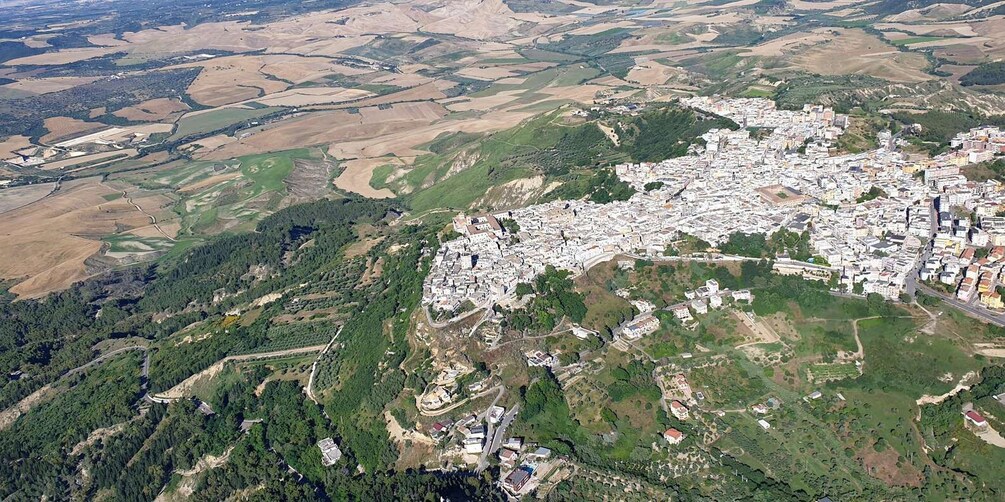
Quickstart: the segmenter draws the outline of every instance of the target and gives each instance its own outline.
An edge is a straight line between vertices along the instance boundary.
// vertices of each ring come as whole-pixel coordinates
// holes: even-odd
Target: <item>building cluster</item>
[[[1005,188],[997,180],[970,181],[961,172],[960,167],[971,163],[988,161],[1005,151],[1005,132],[996,127],[980,127],[957,135],[951,143],[956,149],[933,159],[939,165],[924,172],[924,182],[934,193],[934,213],[931,218],[932,250],[923,264],[920,274],[922,280],[943,284],[954,291],[959,300],[969,303],[978,303],[990,309],[1001,309],[1005,307],[999,288],[1005,281],[1005,217],[1001,216],[1005,207]]]
[[[808,234],[819,272],[838,274],[846,288],[896,299],[913,278],[925,245],[939,222],[931,207],[934,198],[943,206],[971,209],[987,224],[976,225],[978,243],[999,236],[1005,245],[1005,220],[993,220],[1005,196],[998,182],[969,182],[958,172],[961,164],[988,158],[1003,150],[1003,133],[995,128],[980,128],[957,136],[952,153],[918,161],[895,149],[896,137],[885,133],[878,149],[855,154],[829,155],[833,143],[848,125],[848,118],[822,106],[809,106],[797,111],[780,110],[769,100],[698,97],[683,99],[681,103],[699,111],[729,118],[742,127],[736,130],[712,130],[703,135],[705,146],[693,146],[689,155],[651,163],[616,165],[616,174],[638,191],[628,200],[602,204],[583,201],[556,201],[493,215],[458,218],[454,227],[462,236],[440,247],[424,287],[424,303],[435,311],[456,311],[466,300],[480,308],[512,295],[518,282],[530,282],[550,265],[577,273],[617,256],[658,257],[682,234],[689,234],[719,246],[735,233],[769,235],[781,229]],[[497,222],[502,218],[515,219],[519,229],[513,236]]]
[[[544,447],[539,447],[524,448],[522,441],[517,438],[512,438],[503,445],[498,454],[503,473],[502,484],[503,488],[513,496],[518,496],[530,492],[538,482],[537,475],[550,471],[552,466],[548,463],[552,456],[551,450]]]

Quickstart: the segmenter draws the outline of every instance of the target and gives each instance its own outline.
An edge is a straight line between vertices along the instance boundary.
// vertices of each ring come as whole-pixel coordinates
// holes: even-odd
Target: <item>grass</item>
[[[815,382],[820,383],[828,381],[832,381],[858,377],[859,373],[858,369],[854,363],[833,363],[831,364],[814,364],[809,367],[809,370],[812,374]]]
[[[190,162],[173,164],[155,177],[136,181],[140,186],[156,189],[185,187],[219,174],[240,170],[240,176],[191,191],[176,191],[180,198],[175,205],[175,210],[182,218],[182,233],[198,236],[220,232],[222,222],[240,221],[237,225],[227,224],[226,228],[246,228],[275,209],[286,193],[285,179],[290,175],[297,159],[313,158],[314,152],[309,149],[296,149],[286,151],[240,157],[224,169],[220,169],[218,163],[206,162]]]
[[[859,332],[864,348],[866,360],[863,376],[854,381],[864,388],[891,392],[898,391],[911,396],[919,397],[924,394],[936,395],[949,391],[956,382],[943,378],[948,373],[958,378],[969,371],[978,370],[983,364],[962,350],[948,337],[930,336],[918,333],[914,319],[890,318],[880,318],[859,321]]]
[[[294,159],[311,157],[308,149],[298,149],[284,152],[255,155],[239,158],[242,175],[255,182],[255,187],[252,191],[252,196],[257,195],[264,191],[280,191],[285,190],[284,180],[292,172],[294,165]]]
[[[168,140],[173,141],[190,136],[199,135],[221,130],[274,113],[283,109],[279,107],[267,107],[265,108],[246,109],[236,108],[223,108],[190,116],[184,117],[178,121],[177,127],[174,133]]]
[[[750,87],[741,94],[741,97],[754,98],[771,98],[774,96],[774,92],[766,89],[755,87]]]
[[[901,47],[909,45],[934,41],[938,41],[943,39],[943,37],[927,36],[919,36],[915,37],[912,37],[890,41],[891,44],[898,47]]]
[[[109,243],[109,252],[138,252],[163,251],[172,247],[172,242],[165,238],[138,237],[130,234],[119,234],[105,237],[103,241]]]

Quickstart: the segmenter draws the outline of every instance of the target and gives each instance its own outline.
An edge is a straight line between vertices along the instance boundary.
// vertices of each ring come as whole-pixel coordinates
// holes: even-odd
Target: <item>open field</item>
[[[361,159],[346,161],[342,163],[344,170],[334,181],[334,185],[341,189],[352,192],[371,198],[390,198],[396,195],[387,188],[376,189],[371,186],[371,180],[374,168],[394,162],[389,158],[375,158],[373,159]]]
[[[78,119],[67,117],[54,117],[45,120],[45,128],[50,132],[41,138],[42,143],[54,143],[60,140],[82,135],[106,128],[104,124],[96,122],[86,122]]]
[[[26,79],[3,85],[1,88],[37,94],[42,94],[64,90],[96,81],[99,77],[52,77],[50,78]]]
[[[112,114],[133,121],[154,122],[173,121],[183,113],[191,109],[186,104],[176,99],[162,98],[150,100],[131,107],[127,107],[116,111]]]
[[[177,128],[170,139],[178,139],[193,135],[202,134],[244,123],[280,110],[280,108],[266,107],[268,108],[223,108],[202,113],[191,113],[179,118]]]
[[[50,193],[54,187],[56,183],[44,183],[40,184],[22,186],[0,190],[0,213],[4,213],[26,205],[36,201],[44,197]]]
[[[900,52],[876,37],[861,30],[853,29],[838,30],[830,29],[833,34],[822,43],[803,50],[794,60],[801,68],[811,72],[828,75],[865,74],[898,82],[919,82],[932,78],[921,70],[927,66],[927,61],[922,54]]]
[[[90,276],[94,272],[84,262],[102,248],[101,237],[116,233],[121,228],[132,228],[149,225],[149,217],[122,198],[109,201],[106,197],[116,195],[116,190],[101,184],[96,178],[64,182],[60,190],[51,196],[24,207],[0,214],[0,254],[7,256],[19,256],[18,260],[4,260],[0,265],[0,277],[17,280],[11,291],[19,296],[36,297],[55,290],[63,289],[72,283]]]
[[[18,151],[30,147],[31,143],[28,137],[18,135],[9,137],[0,142],[0,158],[5,159],[12,157]]]

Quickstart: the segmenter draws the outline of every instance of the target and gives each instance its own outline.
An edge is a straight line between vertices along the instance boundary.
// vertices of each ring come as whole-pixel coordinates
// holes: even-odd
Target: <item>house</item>
[[[980,296],[981,304],[990,309],[1001,309],[1005,308],[1005,301],[1004,303],[1001,296],[998,292],[994,291],[993,292],[983,293]]]
[[[761,414],[766,414],[768,413],[768,409],[766,405],[762,404],[757,404],[753,406],[752,405],[752,410],[754,413]]]
[[[659,319],[652,315],[644,315],[625,326],[623,330],[625,336],[632,339],[636,339],[654,332],[659,328],[660,323]]]
[[[712,308],[717,309],[722,307],[723,303],[721,296],[716,294],[709,297],[709,304]]]
[[[686,377],[683,373],[679,373],[674,376],[672,381],[674,386],[678,388],[685,396],[690,396],[692,390]]]
[[[502,418],[505,412],[505,408],[500,406],[492,406],[489,411],[488,419],[491,424],[497,424]]]
[[[506,448],[500,450],[498,454],[500,461],[504,464],[510,465],[514,463],[518,456],[517,452]]]
[[[594,335],[597,333],[595,332],[577,325],[572,325],[572,331],[573,335],[580,339],[588,339],[590,335]]]
[[[691,302],[691,306],[697,314],[708,314],[708,306],[705,301],[700,299],[696,299]]]
[[[771,426],[770,425],[766,420],[760,419],[757,422],[760,427],[764,430],[769,430]]]
[[[663,434],[664,439],[670,444],[673,445],[679,444],[684,438],[684,434],[680,431],[674,428],[668,428]]]
[[[422,397],[421,403],[424,408],[429,409],[437,409],[452,401],[452,397],[449,391],[441,386],[437,386]]]
[[[334,442],[331,437],[320,440],[317,444],[322,454],[322,462],[325,467],[333,465],[341,458],[342,454],[338,447]]]
[[[538,350],[532,352],[526,353],[527,361],[528,365],[532,367],[542,367],[546,366],[549,367],[554,366],[557,362],[557,358],[550,354]]]
[[[673,314],[679,319],[683,322],[687,322],[693,320],[693,318],[689,310],[686,305],[683,305],[673,308]]]
[[[709,294],[714,294],[718,293],[719,289],[719,283],[714,279],[710,279],[706,281],[705,286]]]
[[[964,413],[965,421],[972,425],[978,429],[983,429],[987,428],[988,424],[985,418],[981,415],[975,411],[971,410]]]
[[[741,290],[737,291],[733,291],[732,294],[733,299],[737,301],[750,301],[752,297],[749,290]]]
[[[467,437],[472,438],[484,439],[486,436],[486,428],[483,424],[479,424],[475,426],[468,429]]]
[[[550,457],[552,453],[550,449],[543,447],[539,447],[533,453],[528,453],[528,457],[540,460],[546,459]]]
[[[529,466],[523,466],[522,467],[512,472],[505,478],[504,483],[505,486],[515,492],[520,492],[530,479],[533,471]]]
[[[504,442],[503,447],[504,448],[515,450],[520,450],[522,446],[522,438],[515,437],[511,437]]]
[[[483,438],[475,437],[468,437],[462,443],[464,451],[471,454],[482,453],[484,441]]]
[[[689,415],[689,409],[684,405],[677,400],[673,400],[670,405],[671,412],[674,416],[680,420],[684,420],[688,419]]]
[[[814,391],[808,395],[803,399],[807,401],[810,400],[814,400],[818,399],[822,397],[822,393],[819,391]]]

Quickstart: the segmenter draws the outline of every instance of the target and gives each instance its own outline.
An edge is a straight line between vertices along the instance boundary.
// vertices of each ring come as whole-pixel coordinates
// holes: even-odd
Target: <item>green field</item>
[[[167,141],[174,141],[188,137],[201,135],[225,129],[245,123],[281,110],[281,107],[268,107],[264,108],[245,109],[237,108],[223,108],[184,117],[178,121],[175,132],[169,137]]]
[[[241,157],[225,163],[198,161],[192,162],[178,161],[154,172],[134,175],[128,178],[142,187],[153,190],[173,190],[179,197],[174,209],[182,218],[181,234],[199,236],[247,226],[277,209],[287,190],[284,181],[291,173],[296,159],[312,158],[315,154],[310,148]],[[186,188],[215,176],[232,175],[236,172],[241,175],[195,189]]]
[[[913,44],[923,43],[927,42],[938,41],[943,39],[943,37],[927,36],[915,36],[917,37],[912,37],[890,41],[891,44],[898,47],[901,47]]]

